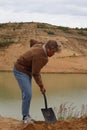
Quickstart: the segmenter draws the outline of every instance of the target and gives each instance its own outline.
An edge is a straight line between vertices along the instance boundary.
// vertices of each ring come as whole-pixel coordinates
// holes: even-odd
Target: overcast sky
[[[0,23],[15,22],[31,22],[31,21],[35,22],[39,22],[48,23],[54,25],[62,26],[75,27],[87,27],[87,0],[0,0]]]

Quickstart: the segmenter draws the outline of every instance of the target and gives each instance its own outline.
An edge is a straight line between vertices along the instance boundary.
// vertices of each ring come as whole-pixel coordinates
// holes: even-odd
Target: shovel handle
[[[47,94],[43,93],[45,105],[46,110],[48,108],[47,104],[47,100],[46,95]]]

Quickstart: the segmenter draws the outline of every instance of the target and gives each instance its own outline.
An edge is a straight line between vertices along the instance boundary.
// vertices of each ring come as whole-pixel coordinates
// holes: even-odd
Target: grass
[[[87,103],[85,106],[84,103],[81,107],[81,109],[79,112],[78,109],[76,107],[76,105],[75,107],[73,103],[69,104],[67,103],[63,103],[65,104],[60,104],[59,108],[57,108],[55,107],[54,109],[56,116],[58,120],[66,120],[67,119],[78,118],[83,116],[87,116]]]
[[[14,43],[14,41],[0,41],[0,47],[3,48],[1,47],[5,47],[9,46],[9,45]]]
[[[51,31],[46,32],[50,35],[54,35],[56,34],[52,31]]]
[[[43,28],[41,29],[45,28],[45,29],[49,27],[45,26],[47,25],[43,23],[39,23],[38,25],[37,23],[37,28]]]
[[[66,32],[71,28],[67,27],[59,26],[57,28],[63,31],[67,31]]]

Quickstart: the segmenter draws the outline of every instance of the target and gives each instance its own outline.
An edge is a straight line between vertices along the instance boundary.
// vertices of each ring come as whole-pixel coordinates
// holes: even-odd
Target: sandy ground
[[[54,56],[50,58],[48,63],[42,70],[42,72],[52,72],[56,73],[56,72],[60,73],[58,72],[63,73],[87,73],[87,58],[86,54],[85,56],[78,53],[79,52],[75,52],[65,49],[63,49],[61,53],[58,54],[58,53],[54,55]],[[8,48],[4,49],[5,50],[0,50],[0,70],[13,70],[14,64],[18,57],[22,54],[28,50],[29,50],[29,45],[18,44],[14,44]],[[75,55],[72,54],[76,53],[75,54]]]
[[[22,124],[22,122],[15,119],[9,118],[0,117],[0,130],[87,130],[87,117],[84,117],[76,119],[72,119],[64,121],[57,121],[56,123],[52,124],[47,124],[43,121],[38,121],[33,124]]]

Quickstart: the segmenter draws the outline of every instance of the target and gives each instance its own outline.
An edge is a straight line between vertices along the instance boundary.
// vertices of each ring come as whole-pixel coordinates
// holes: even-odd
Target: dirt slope
[[[47,124],[43,121],[37,121],[36,123],[32,124],[23,124],[19,121],[11,118],[6,118],[0,117],[0,130],[87,130],[87,117],[83,117],[78,119],[74,119],[63,121],[57,121],[56,123],[52,124]]]
[[[53,40],[61,41],[63,45],[63,49],[62,53],[56,55],[49,59],[49,63],[43,68],[42,72],[52,72],[73,73],[87,73],[87,31],[81,32],[80,31],[82,30],[67,28],[69,29],[65,28],[51,25],[42,23],[36,23],[33,22],[29,23],[14,23],[2,24],[0,27],[0,45],[3,41],[4,44],[8,42],[8,43],[12,42],[13,43],[9,46],[5,46],[5,47],[0,46],[0,70],[12,70],[15,62],[18,57],[25,52],[30,49],[30,44],[29,42],[31,38],[33,38],[37,40],[42,42],[46,42],[50,39],[55,39]]]

